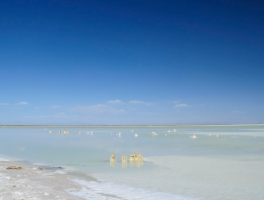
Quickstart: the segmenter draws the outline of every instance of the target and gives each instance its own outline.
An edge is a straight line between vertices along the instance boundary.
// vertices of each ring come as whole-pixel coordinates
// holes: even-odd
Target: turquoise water
[[[264,193],[262,187],[264,183],[264,125],[245,125],[243,126],[186,126],[134,127],[80,127],[74,128],[34,127],[16,128],[4,127],[0,128],[0,154],[5,155],[37,164],[45,164],[55,166],[62,166],[67,170],[76,170],[84,172],[98,179],[103,183],[90,182],[90,187],[101,188],[105,191],[109,190],[114,196],[119,194],[120,198],[129,199],[135,198],[131,191],[138,193],[140,199],[186,199],[264,199]],[[145,161],[141,168],[129,164],[123,169],[120,156],[128,155],[139,151],[144,155]],[[118,158],[114,167],[110,166],[109,159],[114,152]],[[97,193],[92,195],[96,199],[105,199]],[[196,134],[197,138],[191,140],[190,135]],[[64,130],[70,131],[68,135],[63,135]],[[157,133],[156,137],[151,136],[153,131]],[[120,190],[115,188],[123,188],[121,196]],[[48,134],[50,129],[53,134]],[[121,131],[121,137],[117,136]],[[58,134],[61,129],[62,134]],[[138,137],[133,136],[138,133]]]

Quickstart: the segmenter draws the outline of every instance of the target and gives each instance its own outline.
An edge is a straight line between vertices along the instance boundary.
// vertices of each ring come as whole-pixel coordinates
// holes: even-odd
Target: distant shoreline
[[[241,126],[264,125],[264,124],[187,124],[185,125],[0,125],[0,127],[165,127],[163,126],[170,127],[175,127],[192,126]]]

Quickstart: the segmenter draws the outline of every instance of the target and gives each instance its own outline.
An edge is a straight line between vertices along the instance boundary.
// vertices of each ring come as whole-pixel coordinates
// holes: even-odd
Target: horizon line
[[[9,125],[0,125],[0,127],[8,127],[17,126],[15,127],[26,126],[43,127],[128,127],[145,126],[228,126],[245,125],[264,125],[264,123],[259,123],[255,124],[179,124],[171,125],[173,124],[167,125],[162,124],[158,125],[150,125],[152,124],[146,125],[21,125],[17,124]]]

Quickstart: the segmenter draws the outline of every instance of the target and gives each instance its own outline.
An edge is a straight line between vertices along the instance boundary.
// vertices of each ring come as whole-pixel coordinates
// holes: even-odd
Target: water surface
[[[65,167],[66,170],[75,170],[83,172],[98,179],[101,183],[90,181],[81,184],[87,184],[94,187],[90,194],[89,198],[102,199],[118,199],[113,196],[109,197],[101,195],[100,191],[109,191],[123,199],[133,199],[136,192],[139,199],[209,199],[264,199],[263,187],[264,183],[264,125],[245,125],[241,126],[186,126],[134,127],[74,127],[70,128],[58,127],[0,127],[0,154],[13,157],[33,163]],[[138,152],[140,150],[145,159],[144,165],[140,167],[127,165],[122,167],[121,156]],[[112,153],[116,154],[118,160],[114,167],[109,165],[109,158]],[[191,140],[190,135],[196,134],[197,138]],[[63,135],[64,130],[70,131],[68,135]],[[151,136],[153,131],[157,133],[156,137]],[[83,191],[80,195],[85,195],[88,191]],[[48,134],[50,129],[53,134]],[[121,137],[117,136],[121,131]],[[58,134],[61,129],[62,134]],[[133,136],[137,133],[138,137]]]

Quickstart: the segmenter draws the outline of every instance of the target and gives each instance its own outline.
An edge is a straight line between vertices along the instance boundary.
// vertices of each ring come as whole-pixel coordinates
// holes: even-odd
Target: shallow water
[[[243,126],[182,126],[168,127],[164,126],[156,127],[92,127],[64,128],[45,127],[19,127],[15,128],[5,127],[0,128],[0,154],[6,155],[28,161],[32,163],[64,167],[68,170],[78,170],[96,178],[101,182],[90,181],[83,183],[84,187],[83,191],[78,194],[87,198],[104,199],[151,199],[163,199],[231,199],[264,199],[263,187],[264,183],[264,125],[245,125]],[[131,154],[140,151],[145,159],[144,165],[140,167],[132,166],[128,163],[126,168],[122,168],[121,156]],[[116,154],[118,160],[115,166],[110,166],[109,159],[112,153]],[[87,191],[87,184],[97,189]],[[103,195],[104,191],[110,191],[111,196]],[[63,129],[70,131],[68,135],[63,135]],[[197,138],[191,140],[190,135],[196,134]],[[153,130],[157,133],[157,137],[152,137]],[[121,131],[121,138],[117,135]],[[53,134],[48,134],[51,129]],[[136,132],[138,137],[133,137]],[[62,134],[58,134],[61,129]]]

